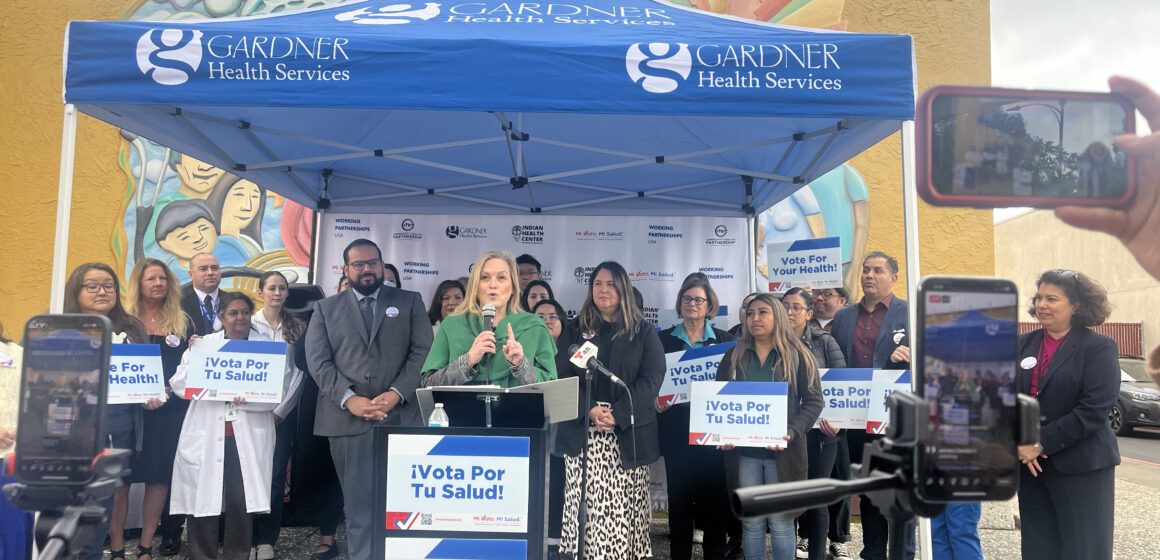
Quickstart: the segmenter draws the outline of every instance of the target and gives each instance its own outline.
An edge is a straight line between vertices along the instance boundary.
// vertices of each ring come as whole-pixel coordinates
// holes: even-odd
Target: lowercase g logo
[[[446,228],[445,232],[447,237],[453,239],[457,238],[459,235],[459,226],[451,225]]]
[[[439,15],[441,4],[430,2],[421,5],[405,3],[387,5],[376,9],[364,7],[356,10],[339,14],[335,16],[336,21],[351,22],[356,24],[375,25],[398,25],[410,23],[416,20],[429,20]]]
[[[641,86],[648,93],[668,93],[673,91],[690,75],[692,60],[687,44],[681,43],[672,44],[666,43],[637,43],[630,46],[626,54],[626,70],[633,82]]]
[[[185,83],[198,68],[202,59],[203,51],[201,42],[202,32],[195,30],[169,29],[163,30],[155,29],[146,32],[139,38],[136,55],[138,67],[144,75],[161,85],[180,85]]]

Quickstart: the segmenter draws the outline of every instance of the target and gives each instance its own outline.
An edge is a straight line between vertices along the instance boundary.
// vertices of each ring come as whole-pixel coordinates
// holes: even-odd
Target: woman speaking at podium
[[[650,509],[649,490],[649,465],[659,459],[658,429],[654,405],[666,370],[664,351],[654,326],[646,321],[633,299],[630,281],[624,268],[616,262],[602,262],[589,277],[589,292],[577,319],[566,327],[558,342],[558,367],[563,377],[584,375],[586,371],[569,363],[571,345],[589,342],[597,346],[597,358],[624,382],[618,387],[607,377],[597,374],[589,396],[582,382],[579,400],[582,415],[580,421],[560,423],[556,445],[566,456],[566,484],[560,552],[575,555],[578,549],[579,535],[578,519],[582,495],[586,503],[587,529],[584,535],[585,558],[639,559],[653,557],[649,532]],[[583,469],[587,460],[586,484]],[[588,444],[585,451],[585,430]]]
[[[505,388],[556,379],[555,349],[551,335],[542,320],[534,314],[520,311],[516,263],[509,253],[489,250],[481,256],[472,267],[465,298],[452,314],[443,319],[422,369],[424,373],[421,383],[423,387],[473,384],[498,385]]]

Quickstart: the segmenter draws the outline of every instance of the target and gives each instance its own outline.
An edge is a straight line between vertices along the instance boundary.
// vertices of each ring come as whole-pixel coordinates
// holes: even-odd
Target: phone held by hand
[[[927,277],[920,284],[918,304],[918,353],[912,362],[920,373],[918,385],[928,408],[925,422],[920,423],[920,446],[915,456],[917,492],[922,499],[934,502],[972,500],[1006,500],[1015,495],[1019,478],[1017,451],[1020,419],[1017,406],[1016,366],[1019,306],[1016,286],[1009,280],[991,278]]]
[[[1113,142],[1117,135],[1135,132],[1135,109],[1129,100],[1117,94],[1006,89],[985,87],[935,86],[921,96],[916,113],[917,178],[919,194],[931,205],[980,208],[1086,206],[1124,208],[1133,201],[1136,189],[1134,162]]]
[[[84,485],[93,479],[93,460],[105,447],[103,440],[110,348],[111,323],[101,315],[41,315],[30,318],[25,328],[15,476],[25,484]]]

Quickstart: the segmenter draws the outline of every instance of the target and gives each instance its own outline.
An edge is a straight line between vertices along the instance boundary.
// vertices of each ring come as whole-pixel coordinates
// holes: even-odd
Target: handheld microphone
[[[496,312],[495,306],[489,302],[481,308],[481,314],[483,318],[483,326],[486,331],[494,332],[495,330],[494,320]],[[488,363],[493,355],[492,353],[486,353],[483,357],[483,362]]]
[[[481,313],[483,320],[484,329],[493,332],[495,331],[494,319],[496,314],[496,310],[493,304],[487,303],[481,309]]]
[[[570,362],[574,365],[578,367],[590,369],[597,371],[609,378],[612,382],[619,385],[627,390],[627,386],[625,382],[609,370],[598,360],[597,356],[598,348],[590,342],[585,342],[582,346],[573,344],[568,350],[571,355]]]

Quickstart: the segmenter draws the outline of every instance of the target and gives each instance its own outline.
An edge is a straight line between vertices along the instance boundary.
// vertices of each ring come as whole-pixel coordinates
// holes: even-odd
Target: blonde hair
[[[773,340],[773,349],[778,355],[781,375],[788,384],[792,394],[794,387],[799,358],[805,364],[807,371],[807,378],[811,383],[818,375],[818,364],[812,352],[799,337],[795,334],[784,307],[771,293],[760,293],[754,297],[746,308],[747,312],[757,302],[765,303],[772,308],[773,320],[772,336]],[[730,373],[732,379],[737,379],[737,373],[747,366],[742,365],[747,351],[755,348],[755,340],[747,325],[748,318],[742,322],[741,336],[734,349]],[[778,369],[773,372],[774,381],[778,381]]]
[[[188,317],[181,307],[181,295],[179,285],[171,269],[161,260],[150,258],[143,258],[136,262],[125,287],[124,303],[125,307],[130,314],[140,319],[143,308],[141,299],[140,286],[145,271],[152,267],[160,267],[167,278],[168,287],[164,303],[161,310],[161,326],[164,332],[176,335],[184,339],[188,334]]]
[[[471,314],[479,316],[483,313],[478,301],[479,285],[481,281],[482,269],[487,261],[495,259],[503,261],[507,266],[509,274],[509,281],[512,286],[512,291],[505,307],[504,316],[509,316],[521,311],[520,306],[520,291],[518,279],[518,268],[514,258],[509,252],[497,250],[489,250],[481,255],[472,266],[468,282],[465,288],[465,298],[451,315]]]
[[[625,336],[629,342],[633,340],[644,319],[642,312],[636,304],[635,296],[626,270],[618,263],[614,261],[606,261],[599,264],[590,275],[588,281],[588,293],[579,315],[579,323],[582,330],[593,332],[597,330],[602,320],[602,316],[593,299],[593,285],[597,275],[603,270],[608,270],[613,279],[613,283],[619,299],[619,304],[612,318],[612,322],[617,330],[613,337]]]

